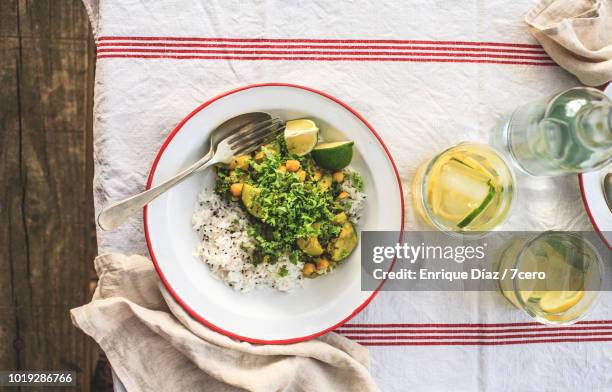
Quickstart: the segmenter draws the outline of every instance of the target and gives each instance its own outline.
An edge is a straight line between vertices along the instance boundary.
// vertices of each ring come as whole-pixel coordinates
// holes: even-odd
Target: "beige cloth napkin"
[[[118,254],[107,254],[96,257],[95,266],[99,279],[98,286],[90,303],[70,311],[74,325],[96,340],[106,354],[113,368],[128,391],[318,391],[379,391],[368,372],[368,350],[334,332],[310,341],[287,345],[256,345],[232,339],[211,330],[191,318],[163,287],[150,261],[142,256],[126,256]]]
[[[531,34],[538,40],[545,50],[558,64],[578,78],[582,83],[592,86],[598,86],[612,80],[612,0],[541,0],[527,15],[525,19],[528,24]]]

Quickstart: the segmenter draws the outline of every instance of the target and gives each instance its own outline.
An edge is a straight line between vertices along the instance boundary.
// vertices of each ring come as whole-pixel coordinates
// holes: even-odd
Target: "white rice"
[[[210,268],[214,276],[236,290],[245,292],[258,287],[271,287],[283,291],[289,291],[297,287],[301,287],[303,280],[301,271],[303,266],[302,261],[295,264],[291,263],[287,257],[283,256],[274,264],[263,264],[255,265],[250,262],[250,250],[253,245],[246,231],[248,222],[247,213],[241,209],[239,203],[228,203],[212,190],[204,189],[198,197],[198,205],[192,217],[192,225],[199,235],[200,241],[196,253]],[[283,278],[278,274],[284,265],[288,273]]]
[[[351,206],[347,212],[350,220],[354,223],[358,223],[361,217],[367,196],[364,192],[360,191],[354,182],[353,178],[350,174],[355,171],[349,167],[344,170],[346,180],[342,184],[341,189],[349,194],[348,200],[351,204]]]
[[[212,190],[204,189],[198,197],[198,205],[192,217],[192,225],[200,239],[196,253],[209,267],[214,277],[224,282],[235,290],[246,292],[259,287],[271,287],[283,291],[290,291],[303,285],[303,278],[302,274],[303,262],[291,263],[286,255],[281,256],[275,264],[262,263],[257,265],[251,263],[251,251],[254,246],[247,232],[248,219],[247,212],[242,209],[239,202],[228,202]],[[365,203],[366,195],[359,190],[348,175],[346,180],[342,183],[342,189],[350,195],[346,200],[352,204],[348,212],[349,219],[354,223],[358,223]],[[283,267],[288,271],[284,277],[278,273]],[[350,173],[348,168],[344,173]]]

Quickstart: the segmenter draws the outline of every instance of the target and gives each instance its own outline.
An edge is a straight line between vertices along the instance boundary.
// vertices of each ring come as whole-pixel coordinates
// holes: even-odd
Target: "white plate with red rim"
[[[579,179],[582,196],[586,211],[593,226],[600,235],[608,247],[612,249],[612,212],[606,202],[603,185],[603,180],[606,174],[612,170],[612,164],[607,167],[598,171],[580,174]],[[604,91],[608,96],[612,97],[612,82]]]
[[[343,264],[331,274],[304,282],[304,286],[286,294],[273,289],[257,289],[245,293],[237,292],[213,277],[205,263],[194,255],[198,238],[191,225],[191,217],[196,206],[198,193],[205,187],[213,189],[215,174],[211,169],[192,177],[161,196],[144,209],[144,228],[151,257],[159,274],[167,289],[191,316],[213,329],[231,337],[255,343],[284,344],[307,340],[337,328],[356,314],[370,302],[377,291],[361,291],[360,276],[361,271],[359,246]],[[317,123],[326,141],[351,140],[355,142],[352,166],[363,175],[367,202],[357,229],[399,231],[403,229],[404,210],[402,189],[397,170],[389,153],[378,134],[359,114],[342,102],[322,92],[302,86],[272,83],[247,86],[223,94],[204,103],[185,118],[171,133],[157,155],[149,176],[148,187],[155,185],[172,176],[204,154],[204,147],[211,131],[226,120],[239,114],[258,111],[268,112],[285,120],[300,118],[311,118]]]
[[[579,176],[580,185],[582,196],[586,211],[593,226],[611,250],[612,248],[612,212],[606,202],[603,185],[603,181],[606,174],[612,170],[612,165],[609,166],[599,171],[584,173]]]

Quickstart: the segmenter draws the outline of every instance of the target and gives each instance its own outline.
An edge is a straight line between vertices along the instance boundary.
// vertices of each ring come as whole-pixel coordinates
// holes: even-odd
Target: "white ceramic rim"
[[[612,213],[608,207],[605,198],[604,191],[602,186],[603,178],[610,169],[610,165],[600,171],[585,173],[579,175],[579,182],[583,201],[586,211],[594,229],[598,232],[600,236],[610,249],[612,249]],[[605,94],[612,97],[612,84],[608,84],[604,91]]]

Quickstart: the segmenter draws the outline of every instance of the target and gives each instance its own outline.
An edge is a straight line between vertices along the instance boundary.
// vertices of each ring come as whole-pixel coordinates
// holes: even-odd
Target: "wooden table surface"
[[[79,0],[0,0],[0,329],[0,370],[58,370],[69,369],[77,371],[78,391],[107,390],[109,386],[94,378],[99,353],[95,342],[72,326],[68,310],[89,301],[95,279],[92,262],[97,251],[96,247],[92,191],[93,162],[92,151],[92,114],[95,61],[95,47],[84,7]]]

